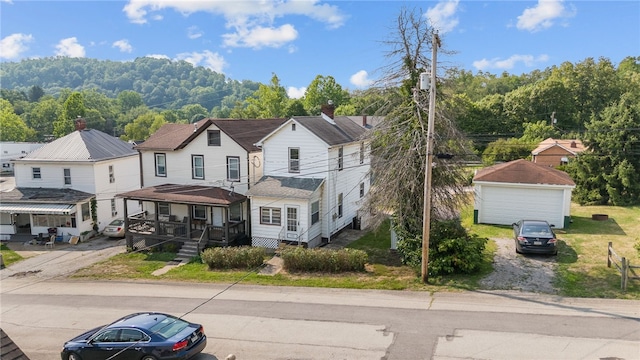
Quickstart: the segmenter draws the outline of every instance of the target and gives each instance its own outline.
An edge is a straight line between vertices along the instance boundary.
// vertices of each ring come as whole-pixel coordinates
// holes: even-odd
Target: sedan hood
[[[88,340],[91,336],[104,327],[104,325],[103,325],[90,330],[83,333],[69,340],[69,342],[77,342],[84,341]]]

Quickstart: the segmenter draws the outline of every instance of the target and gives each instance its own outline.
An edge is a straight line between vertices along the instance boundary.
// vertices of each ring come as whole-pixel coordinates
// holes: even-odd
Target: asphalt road
[[[32,360],[57,359],[63,342],[85,330],[108,322],[131,312],[150,310],[168,312],[203,324],[209,339],[207,348],[195,360],[223,360],[231,353],[239,359],[403,359],[628,359],[640,359],[640,301],[596,299],[577,299],[515,291],[440,293],[305,288],[183,283],[92,281],[69,280],[65,276],[79,268],[124,251],[123,241],[100,238],[83,244],[46,251],[0,271],[0,326]]]
[[[435,293],[278,287],[240,286],[182,283],[98,282],[59,280],[29,281],[28,277],[18,278],[11,277],[2,280],[2,327],[32,360],[57,359],[62,343],[82,331],[134,311],[149,310],[169,312],[203,324],[209,337],[208,347],[196,360],[224,359],[231,353],[239,359],[538,359],[640,359],[640,301],[575,299],[516,292],[491,292]]]

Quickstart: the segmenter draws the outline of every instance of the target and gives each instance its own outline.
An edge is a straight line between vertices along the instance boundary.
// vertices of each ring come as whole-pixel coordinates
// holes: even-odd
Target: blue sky
[[[396,29],[394,24],[402,8],[419,9],[440,33],[444,49],[451,54],[438,54],[438,68],[457,67],[474,72],[483,71],[495,74],[506,72],[518,75],[568,62],[576,63],[588,58],[607,58],[617,65],[625,56],[640,56],[640,1],[541,0],[537,1],[392,1],[248,0],[218,0],[40,1],[0,0],[0,61],[18,61],[22,59],[63,56],[129,61],[138,57],[151,56],[185,60],[199,66],[204,66],[235,80],[249,80],[268,83],[275,72],[291,97],[300,97],[316,75],[333,76],[342,87],[353,90],[366,88],[380,76],[380,69],[391,61],[384,56],[389,49],[382,44]]]

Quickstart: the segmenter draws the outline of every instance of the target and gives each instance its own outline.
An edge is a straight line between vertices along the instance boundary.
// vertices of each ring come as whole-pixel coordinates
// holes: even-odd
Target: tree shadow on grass
[[[618,235],[627,235],[614,218],[609,218],[606,220],[594,220],[590,217],[582,216],[572,216],[572,224],[566,229],[566,233],[571,234]]]

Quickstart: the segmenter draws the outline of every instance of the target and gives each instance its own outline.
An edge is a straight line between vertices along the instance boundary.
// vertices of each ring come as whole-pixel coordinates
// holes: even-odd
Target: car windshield
[[[149,330],[165,338],[170,338],[184,329],[188,327],[189,323],[178,318],[166,317],[161,321],[152,326]]]
[[[115,220],[111,222],[110,225],[115,226],[119,226],[123,225],[124,221],[122,220]]]

